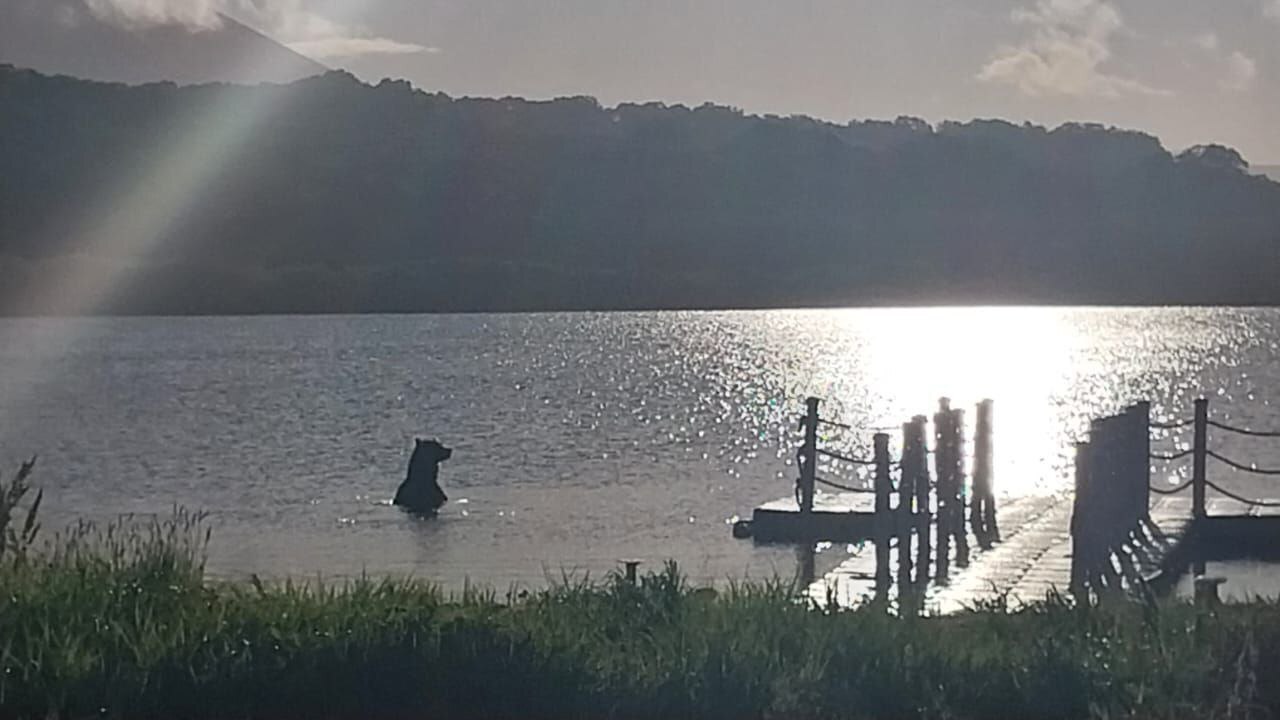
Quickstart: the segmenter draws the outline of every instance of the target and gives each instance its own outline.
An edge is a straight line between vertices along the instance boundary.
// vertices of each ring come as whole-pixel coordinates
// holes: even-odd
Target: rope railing
[[[1174,461],[1190,455],[1195,451],[1191,448],[1172,454],[1150,453],[1148,454],[1149,459],[1163,461]]]
[[[1242,464],[1209,449],[1206,454],[1235,469],[1253,474],[1273,476],[1280,476],[1280,469],[1263,469]]]
[[[1223,495],[1227,497],[1249,505],[1260,507],[1280,507],[1280,501],[1272,501],[1249,499],[1227,490],[1215,483],[1206,479],[1205,484]]]
[[[817,421],[819,425],[828,426],[844,430],[868,430],[874,432],[894,432],[901,429],[896,426],[881,426],[859,427],[849,424],[825,418],[819,417]]]
[[[1272,431],[1258,431],[1229,425],[1209,419],[1206,424],[1225,431],[1247,436],[1271,438],[1280,438],[1280,432]]]
[[[853,464],[870,466],[875,464],[875,460],[854,458],[836,452],[818,448],[815,453],[841,461]]]
[[[815,476],[814,480],[819,483],[824,485],[848,492],[855,493],[872,494],[876,491],[871,488],[857,488],[840,484],[821,477]]]

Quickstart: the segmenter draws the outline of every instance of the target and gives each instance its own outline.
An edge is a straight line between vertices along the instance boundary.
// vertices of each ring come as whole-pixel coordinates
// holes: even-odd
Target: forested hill
[[[930,126],[913,118],[833,124],[808,119],[749,116],[730,108],[639,105],[602,108],[593,100],[456,99],[388,81],[373,87],[340,72],[278,86],[115,86],[0,67],[0,312],[314,312],[746,307],[945,303],[1280,303],[1280,184],[1250,174],[1235,151],[1211,145],[1172,156],[1153,136],[1072,123],[1053,129],[988,120]],[[111,291],[81,298],[86,277]]]

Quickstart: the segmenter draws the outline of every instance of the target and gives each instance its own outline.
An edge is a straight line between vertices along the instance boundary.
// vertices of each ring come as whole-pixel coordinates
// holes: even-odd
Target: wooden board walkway
[[[1072,504],[1069,497],[1059,495],[1007,499],[999,506],[1003,541],[984,551],[973,539],[970,563],[966,568],[956,567],[953,560],[948,584],[932,583],[923,606],[927,614],[949,614],[1004,598],[1011,606],[1043,599],[1053,591],[1067,594],[1070,583],[1072,542],[1069,529]],[[1132,561],[1144,579],[1154,579],[1160,575],[1164,561],[1187,539],[1192,527],[1190,498],[1185,496],[1161,497],[1151,505],[1151,518],[1162,539],[1147,552],[1134,554]],[[874,596],[875,558],[869,542],[863,551],[843,562],[810,585],[806,595],[821,605],[832,599],[843,608],[857,606]],[[1225,498],[1210,501],[1210,512],[1221,517],[1269,511],[1280,520],[1280,508],[1250,508]]]
[[[995,502],[991,472],[992,437],[991,400],[978,403],[972,464],[965,463],[964,412],[942,397],[930,431],[922,414],[903,424],[900,457],[894,463],[885,431],[874,434],[872,457],[862,458],[819,446],[819,426],[851,427],[820,417],[818,398],[808,398],[801,426],[806,438],[797,453],[796,497],[757,507],[752,520],[734,523],[734,536],[798,543],[799,572],[809,597],[820,604],[855,606],[871,600],[894,608],[902,587],[902,612],[948,613],[986,605],[1013,607],[1043,599],[1054,592],[1093,598],[1166,592],[1188,568],[1200,576],[1208,562],[1239,558],[1280,559],[1280,501],[1242,497],[1210,480],[1205,466],[1210,457],[1238,472],[1280,476],[1280,468],[1263,469],[1223,456],[1208,446],[1209,427],[1244,435],[1280,438],[1280,433],[1235,427],[1209,419],[1207,399],[1197,399],[1193,419],[1152,422],[1150,402],[1138,401],[1112,415],[1091,420],[1087,439],[1075,443],[1073,491],[1054,496],[1031,496]],[[817,475],[820,459],[872,468],[870,489],[858,491]],[[1156,488],[1151,485],[1151,460],[1173,462],[1190,457],[1191,478],[1181,487]],[[1193,429],[1192,447],[1172,452],[1152,452],[1151,430]],[[850,542],[851,556],[827,555],[821,559],[838,565],[816,580],[819,548]],[[1004,540],[984,548],[981,540],[1002,536]],[[1197,591],[1214,586],[1215,578],[1197,583]],[[819,483],[843,492],[818,494]],[[899,540],[912,556],[897,551]]]

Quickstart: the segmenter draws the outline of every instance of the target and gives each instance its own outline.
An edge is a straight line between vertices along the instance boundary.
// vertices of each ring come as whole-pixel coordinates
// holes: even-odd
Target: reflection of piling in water
[[[799,588],[807,588],[816,581],[816,555],[817,549],[814,542],[805,542],[798,545],[796,549],[797,555],[797,582]]]

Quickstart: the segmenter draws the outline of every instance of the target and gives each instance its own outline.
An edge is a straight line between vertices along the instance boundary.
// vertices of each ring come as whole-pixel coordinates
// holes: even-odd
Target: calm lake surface
[[[6,475],[24,456],[39,454],[38,483],[45,488],[45,528],[52,530],[80,516],[104,521],[123,513],[167,514],[175,504],[208,511],[214,532],[209,568],[217,574],[341,578],[367,573],[411,574],[457,588],[468,580],[503,590],[514,584],[538,585],[563,573],[602,575],[621,558],[675,559],[698,581],[795,574],[794,551],[732,539],[727,522],[793,489],[796,421],[808,394],[824,397],[824,413],[857,429],[826,435],[825,446],[863,456],[876,428],[897,428],[913,414],[932,414],[940,395],[969,410],[983,396],[995,399],[996,484],[1002,495],[1061,492],[1069,485],[1071,445],[1093,417],[1147,397],[1156,417],[1189,417],[1194,396],[1207,394],[1215,418],[1257,428],[1280,428],[1280,312],[1266,309],[1153,309],[971,308],[947,309],[490,315],[0,320],[0,452]],[[440,476],[451,501],[436,519],[413,519],[388,503],[405,471],[414,436],[437,437],[455,450]],[[1280,441],[1214,438],[1216,449],[1264,467],[1280,467]],[[1213,466],[1212,476],[1254,496],[1280,497],[1280,488]],[[833,479],[860,482],[852,467],[822,468]],[[1177,463],[1156,469],[1161,480],[1190,472]]]

